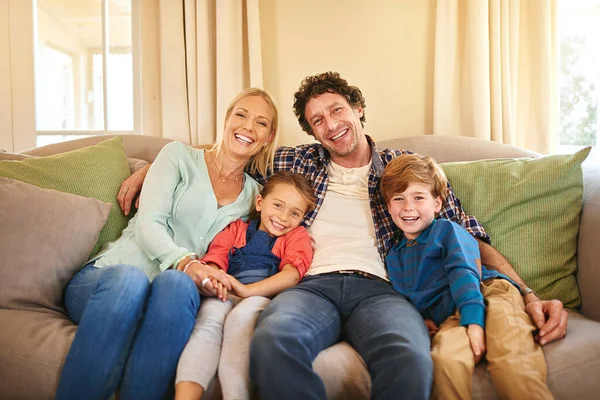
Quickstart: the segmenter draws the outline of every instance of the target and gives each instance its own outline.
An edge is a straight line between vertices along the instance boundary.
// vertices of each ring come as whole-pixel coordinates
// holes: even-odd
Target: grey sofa
[[[577,247],[578,281],[582,297],[581,314],[570,312],[568,333],[565,339],[545,346],[544,351],[548,364],[548,380],[550,388],[557,399],[597,399],[600,392],[600,245],[600,166],[589,160],[584,163],[585,192]],[[55,390],[68,346],[63,345],[52,350],[54,362],[35,360],[38,353],[30,350],[44,345],[50,349],[55,345],[46,338],[50,335],[32,335],[28,332],[21,332],[37,340],[26,349],[21,340],[19,349],[8,345],[0,346],[0,398],[50,398]],[[438,162],[461,161],[495,158],[536,157],[541,155],[514,147],[470,138],[443,136],[420,136],[388,140],[378,143],[380,147],[405,148],[419,153],[433,156]],[[370,378],[362,360],[350,346],[342,342],[322,352],[314,362],[314,367],[325,383],[329,397],[333,399],[368,399],[370,395]],[[128,157],[152,161],[160,149],[168,140],[158,138],[135,136],[124,136],[124,147]],[[92,137],[35,149],[24,153],[35,156],[45,156],[75,149],[96,143],[106,137]],[[497,399],[483,361],[476,369],[474,384],[474,399]],[[69,343],[74,334],[75,326],[63,317],[56,317],[56,321],[47,324],[48,329],[61,330],[52,334],[64,335],[62,343]],[[218,384],[211,386],[207,398],[219,398]],[[5,362],[9,349],[12,361],[17,353],[20,358],[19,364]],[[7,329],[0,321],[0,339],[9,340],[3,332]],[[14,382],[8,382],[16,376],[24,381],[15,389]],[[32,312],[11,310],[12,314]],[[15,368],[21,369],[15,376]]]

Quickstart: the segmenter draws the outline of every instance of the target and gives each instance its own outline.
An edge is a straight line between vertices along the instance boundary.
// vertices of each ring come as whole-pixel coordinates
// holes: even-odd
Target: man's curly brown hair
[[[330,71],[311,76],[307,76],[302,82],[300,87],[294,95],[295,99],[293,107],[295,114],[302,129],[310,135],[314,136],[312,129],[305,117],[305,108],[308,101],[326,92],[339,94],[343,96],[352,108],[363,107],[363,114],[360,120],[363,127],[366,119],[364,110],[366,106],[365,100],[360,89],[357,87],[348,85],[347,81],[340,77],[339,73]]]

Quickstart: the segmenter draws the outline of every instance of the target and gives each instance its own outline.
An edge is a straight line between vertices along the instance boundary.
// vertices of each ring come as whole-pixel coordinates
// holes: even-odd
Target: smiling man
[[[316,209],[307,215],[304,222],[314,242],[314,260],[304,279],[296,286],[278,295],[264,311],[258,322],[251,349],[251,375],[257,386],[262,399],[327,399],[325,386],[311,366],[320,351],[343,339],[354,347],[364,360],[372,379],[372,399],[394,399],[398,398],[429,399],[432,382],[432,366],[428,333],[422,318],[408,300],[396,293],[388,281],[384,260],[394,235],[399,233],[387,212],[378,184],[385,165],[396,157],[410,152],[405,150],[377,149],[372,139],[364,133],[365,101],[361,91],[332,71],[305,78],[295,96],[294,111],[303,130],[315,137],[319,143],[293,147],[280,147],[275,154],[274,171],[286,170],[306,176],[313,184],[318,201]],[[457,222],[479,239],[483,263],[509,276],[525,288],[525,284],[502,256],[487,244],[489,237],[477,220],[465,214],[450,188],[441,216]],[[566,328],[566,314],[561,304],[539,301],[533,293],[526,293],[525,298],[531,316],[546,323],[546,342],[561,338]],[[550,314],[547,323],[544,314]]]

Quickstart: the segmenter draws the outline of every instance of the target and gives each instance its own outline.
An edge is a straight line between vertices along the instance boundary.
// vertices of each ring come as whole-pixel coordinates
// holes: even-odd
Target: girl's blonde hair
[[[223,130],[237,102],[247,97],[258,96],[265,100],[269,105],[273,112],[273,118],[271,122],[271,131],[273,134],[273,139],[256,154],[251,157],[245,170],[251,174],[258,173],[263,176],[267,175],[268,170],[272,169],[275,149],[277,148],[278,110],[276,105],[271,95],[265,90],[258,88],[247,88],[242,91],[232,100],[227,109],[224,121]],[[213,145],[211,150],[219,154],[222,146],[223,135],[221,134]]]
[[[430,157],[417,154],[404,154],[398,156],[388,163],[380,180],[380,189],[386,203],[396,194],[402,193],[406,190],[410,183],[423,183],[432,187],[432,193],[433,197],[440,196],[442,200],[442,204],[445,204],[448,191],[448,181],[441,167]]]
[[[315,209],[316,205],[316,199],[313,188],[309,181],[304,176],[287,171],[281,171],[271,176],[261,190],[260,195],[264,198],[272,192],[278,184],[285,184],[294,187],[300,194],[307,204],[307,208],[305,212],[305,215]],[[250,219],[260,219],[260,213],[253,207],[250,213]]]

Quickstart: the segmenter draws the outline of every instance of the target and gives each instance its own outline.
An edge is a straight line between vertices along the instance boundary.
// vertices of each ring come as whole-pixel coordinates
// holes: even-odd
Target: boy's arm
[[[263,280],[250,284],[244,285],[228,274],[234,293],[243,298],[254,296],[258,296],[271,297],[290,287],[295,286],[300,280],[300,275],[297,269],[290,264],[284,266],[282,270],[276,274]]]
[[[568,313],[564,310],[562,302],[558,300],[541,300],[532,292],[523,297],[526,305],[526,310],[539,330],[536,340],[542,345],[565,338],[568,322]],[[507,260],[498,251],[488,244],[478,240],[482,263],[487,268],[495,270],[509,277],[522,288],[527,288],[526,284],[519,276]]]

